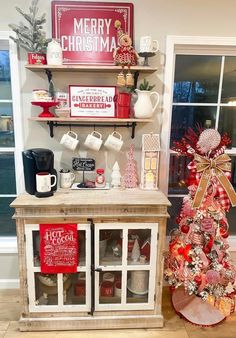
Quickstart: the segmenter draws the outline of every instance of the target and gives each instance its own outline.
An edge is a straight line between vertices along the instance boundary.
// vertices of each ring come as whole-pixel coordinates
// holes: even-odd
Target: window
[[[162,148],[164,143],[165,152],[162,164],[167,162],[167,167],[160,172],[169,172],[168,179],[163,178],[164,186],[164,190],[168,195],[172,205],[170,212],[169,230],[176,226],[175,219],[179,212],[182,204],[182,198],[187,192],[187,187],[185,181],[188,176],[188,172],[187,165],[189,160],[183,156],[177,157],[175,153],[170,150],[174,140],[180,140],[189,127],[195,128],[197,124],[206,127],[216,128],[222,135],[226,131],[232,139],[232,148],[227,150],[231,156],[232,162],[232,184],[236,188],[236,39],[230,38],[196,37],[178,37],[170,36],[167,40],[167,53],[165,83],[164,108],[163,125],[163,133]],[[232,207],[228,216],[229,222],[236,217],[236,212]]]
[[[8,238],[8,236],[15,236],[16,232],[15,227],[15,221],[12,220],[13,210],[8,206],[14,199],[18,193],[22,191],[22,169],[21,160],[22,140],[21,129],[20,106],[20,94],[18,70],[17,50],[15,45],[12,40],[9,39],[9,32],[0,32],[0,237]]]

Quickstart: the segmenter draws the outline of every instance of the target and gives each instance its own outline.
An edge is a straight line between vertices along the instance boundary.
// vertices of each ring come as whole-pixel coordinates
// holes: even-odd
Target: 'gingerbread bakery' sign
[[[71,117],[115,117],[116,88],[117,87],[111,86],[97,86],[69,85],[69,100],[71,112]]]
[[[77,1],[52,1],[52,36],[60,40],[63,52],[63,64],[113,64],[113,52],[117,45],[117,32],[115,26],[115,21],[118,20],[120,21],[124,31],[132,37],[133,31],[133,4],[129,3],[75,2]]]

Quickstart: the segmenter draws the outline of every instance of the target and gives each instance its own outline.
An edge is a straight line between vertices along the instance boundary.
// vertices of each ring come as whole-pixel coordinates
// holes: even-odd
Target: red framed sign
[[[114,64],[113,57],[113,52],[117,45],[117,32],[114,24],[116,20],[119,20],[123,31],[128,33],[133,38],[133,3],[127,3],[83,2],[71,1],[52,1],[52,34],[53,38],[60,39],[63,52],[63,64],[97,64],[104,65]]]
[[[69,85],[69,98],[71,113],[71,117],[115,117],[115,111],[116,103],[115,105],[116,97],[116,86],[96,86],[74,85]]]

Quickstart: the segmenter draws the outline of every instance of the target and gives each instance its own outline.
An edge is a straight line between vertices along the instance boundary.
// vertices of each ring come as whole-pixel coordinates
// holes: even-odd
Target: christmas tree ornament
[[[119,188],[121,185],[121,179],[120,168],[118,162],[116,161],[112,169],[111,179],[112,177],[111,186],[114,188]]]
[[[174,148],[179,154],[187,156],[192,160],[188,166],[191,178],[191,183],[188,187],[188,196],[184,198],[181,210],[177,220],[179,226],[178,230],[173,230],[169,245],[169,251],[165,256],[165,278],[173,288],[172,301],[175,310],[192,323],[204,326],[215,325],[223,320],[225,316],[230,314],[229,305],[236,292],[235,280],[236,276],[236,269],[232,264],[228,250],[229,246],[227,242],[228,230],[228,225],[226,214],[229,210],[230,204],[235,205],[236,195],[229,181],[230,177],[230,159],[223,151],[230,142],[229,138],[225,135],[221,136],[215,129],[209,129],[196,133],[190,129],[180,142],[174,142]]]
[[[137,61],[139,57],[137,53],[132,45],[132,41],[130,36],[122,30],[121,23],[118,19],[115,22],[115,28],[117,29],[118,45],[119,45],[115,50],[113,54],[113,57],[116,64],[122,67],[122,70],[120,74],[118,74],[117,82],[117,86],[126,86],[131,87],[134,85],[134,81],[133,76],[130,71],[130,67],[133,66],[137,65]],[[128,68],[128,72],[126,76],[126,78],[124,74],[124,69],[126,65]]]
[[[128,154],[128,159],[126,165],[124,177],[124,184],[125,188],[136,188],[138,185],[137,165],[134,157],[134,145],[132,144],[131,143],[130,148]]]

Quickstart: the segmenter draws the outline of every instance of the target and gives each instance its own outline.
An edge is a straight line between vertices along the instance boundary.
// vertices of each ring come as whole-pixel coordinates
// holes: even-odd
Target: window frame
[[[0,147],[0,152],[9,152],[14,154],[15,164],[15,172],[16,190],[16,194],[5,194],[0,196],[5,197],[15,197],[24,191],[24,184],[22,158],[21,154],[23,149],[23,124],[21,104],[21,95],[19,71],[19,63],[17,46],[10,36],[15,36],[14,32],[8,31],[0,31],[0,45],[4,45],[5,40],[8,49],[9,49],[10,67],[11,82],[12,98],[13,120],[14,126],[14,130],[15,146],[7,148],[8,147]],[[17,245],[16,236],[0,236],[0,253],[17,253]]]
[[[159,180],[161,183],[161,190],[168,196],[169,172],[169,165],[171,152],[170,147],[171,122],[172,118],[173,95],[175,68],[175,58],[176,54],[201,55],[215,55],[236,56],[236,38],[232,37],[197,36],[180,36],[168,35],[166,41],[166,57],[164,79],[163,109],[162,120],[162,127],[161,140],[162,150],[160,168]],[[229,150],[230,155],[236,155],[236,148]],[[172,195],[175,197],[182,197],[182,195]]]

